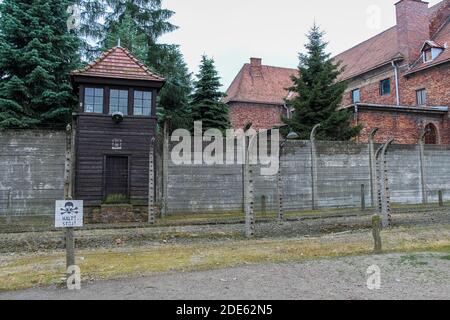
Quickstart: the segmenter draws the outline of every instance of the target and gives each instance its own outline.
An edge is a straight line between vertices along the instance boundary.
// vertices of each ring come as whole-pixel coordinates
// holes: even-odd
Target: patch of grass
[[[108,205],[119,204],[129,204],[130,200],[129,200],[128,196],[127,196],[123,194],[111,194],[107,196],[103,203],[104,204]]]
[[[420,266],[427,265],[428,263],[428,262],[420,260],[418,256],[416,255],[405,255],[400,258],[400,263],[403,264],[408,264],[414,266]]]
[[[440,258],[443,260],[450,260],[450,254],[449,256],[444,256]]]
[[[81,250],[77,252],[77,263],[81,268],[83,280],[133,277],[164,272],[177,271],[207,270],[248,264],[265,263],[295,262],[308,259],[340,257],[345,256],[371,254],[373,249],[373,242],[370,231],[313,238],[279,239],[210,241],[210,243],[201,243],[178,245],[156,245],[134,248],[121,248],[110,250]],[[65,267],[65,259],[64,252],[35,255],[31,254],[5,258],[0,267],[0,290],[15,290],[38,286],[46,286],[60,283]],[[434,226],[421,228],[397,228],[383,232],[383,247],[386,253],[391,252],[409,253],[430,251],[449,252],[450,244],[450,226]],[[404,258],[408,261],[414,258]]]

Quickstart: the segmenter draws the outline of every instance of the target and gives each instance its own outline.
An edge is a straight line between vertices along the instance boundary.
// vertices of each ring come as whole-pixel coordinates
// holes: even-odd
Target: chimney
[[[420,50],[424,42],[430,39],[430,25],[428,11],[428,3],[420,0],[402,0],[395,4],[396,8],[397,24],[397,34],[399,49],[404,56],[407,62],[411,64],[419,58],[420,54]]]
[[[262,59],[260,58],[250,58],[250,72],[252,77],[261,77],[262,75]]]

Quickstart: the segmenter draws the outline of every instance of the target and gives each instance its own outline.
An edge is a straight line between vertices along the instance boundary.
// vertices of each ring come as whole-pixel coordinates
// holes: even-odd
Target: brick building
[[[295,69],[282,68],[262,65],[262,59],[256,58],[251,58],[249,63],[244,65],[236,77],[227,91],[227,97],[223,100],[230,106],[230,116],[232,125],[236,129],[241,129],[246,125],[251,122],[256,130],[271,128],[282,123],[281,118],[282,115],[287,115],[287,109],[285,105],[285,99],[290,94],[286,88],[292,86],[291,76],[299,72]]]
[[[363,123],[364,129],[358,140],[362,142],[367,140],[368,133],[376,127],[380,128],[376,140],[383,141],[393,136],[397,143],[417,143],[422,131],[426,131],[426,143],[450,144],[450,118],[448,109],[450,102],[450,0],[444,0],[429,9],[427,2],[415,0],[402,0],[395,4],[397,25],[336,56],[335,61],[341,61],[345,69],[340,79],[348,83],[342,106],[353,110],[355,123]],[[265,115],[253,107],[242,108],[229,102],[232,109],[232,118],[245,123],[256,117],[259,123],[273,125],[276,121],[260,121]],[[239,92],[239,86],[255,86],[252,82],[242,81],[243,77],[239,75],[228,91],[232,98],[234,92]],[[280,98],[281,90],[290,86],[288,75],[285,82],[279,80],[279,86],[274,91],[273,98]],[[248,71],[250,66],[246,65],[240,73]],[[284,98],[289,94],[284,91]]]

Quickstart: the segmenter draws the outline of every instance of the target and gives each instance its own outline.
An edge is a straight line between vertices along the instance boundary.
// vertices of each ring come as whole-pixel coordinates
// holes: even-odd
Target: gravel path
[[[156,243],[173,243],[208,242],[212,239],[218,239],[242,238],[244,233],[244,224],[219,224],[217,225],[203,225],[118,229],[76,230],[76,245],[78,249],[107,248],[116,247],[118,238],[122,246],[150,245]],[[308,217],[279,224],[275,221],[256,224],[256,237],[260,238],[269,237],[292,237],[313,236],[369,228],[371,227],[371,216],[347,216],[314,218]],[[19,252],[36,252],[46,250],[56,250],[65,248],[61,232],[42,232],[0,234],[0,253]],[[393,226],[421,226],[445,224],[450,223],[450,215],[449,208],[444,208],[439,210],[410,212],[393,214]]]
[[[82,285],[82,291],[69,291],[55,288],[37,289],[15,292],[0,293],[0,299],[114,299],[214,299],[236,300],[247,299],[253,300],[266,299],[437,299],[450,299],[450,257],[444,254],[434,253],[422,253],[418,254],[392,254],[376,256],[364,256],[317,260],[294,263],[245,266],[233,268],[198,272],[161,274],[143,278],[97,282]],[[367,267],[377,265],[381,270],[381,290],[371,290],[367,289]]]

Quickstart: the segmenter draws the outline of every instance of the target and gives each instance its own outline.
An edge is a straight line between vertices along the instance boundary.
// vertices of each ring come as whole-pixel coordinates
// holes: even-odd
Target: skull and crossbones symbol
[[[71,202],[67,202],[64,208],[60,208],[61,212],[61,215],[70,214],[78,214],[78,207],[75,207],[73,203]]]

